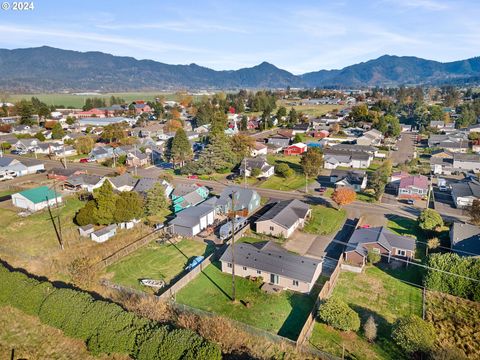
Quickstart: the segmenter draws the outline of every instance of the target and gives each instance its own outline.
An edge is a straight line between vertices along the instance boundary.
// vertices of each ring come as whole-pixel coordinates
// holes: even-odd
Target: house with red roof
[[[284,149],[284,155],[300,155],[305,152],[307,151],[307,145],[303,143],[296,143],[289,146]]]
[[[87,118],[94,117],[105,118],[106,116],[106,112],[108,115],[108,111],[103,110],[95,108],[93,108],[93,109],[85,111],[83,111],[75,113],[75,116],[78,118]]]
[[[429,189],[429,183],[428,178],[422,175],[414,175],[406,177],[401,179],[399,184],[398,191],[398,198],[403,199],[419,199],[424,198],[427,196]]]

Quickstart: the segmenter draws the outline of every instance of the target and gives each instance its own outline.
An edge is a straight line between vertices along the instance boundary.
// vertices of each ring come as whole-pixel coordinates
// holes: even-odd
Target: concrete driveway
[[[297,253],[304,256],[318,235],[305,233],[298,230],[286,241],[284,245],[284,249],[285,248],[289,251]]]

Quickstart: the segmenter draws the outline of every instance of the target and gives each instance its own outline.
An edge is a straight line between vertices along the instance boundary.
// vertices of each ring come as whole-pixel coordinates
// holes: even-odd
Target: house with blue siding
[[[193,184],[179,184],[173,191],[171,195],[172,201],[173,211],[176,213],[192,206],[194,206],[204,201],[208,198],[209,194],[209,190],[205,187],[195,183]]]

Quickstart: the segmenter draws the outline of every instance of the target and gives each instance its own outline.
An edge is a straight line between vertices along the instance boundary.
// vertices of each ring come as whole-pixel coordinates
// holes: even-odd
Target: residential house
[[[13,147],[17,150],[21,151],[34,152],[40,142],[38,139],[34,138],[30,138],[26,139],[20,139],[15,143]]]
[[[236,276],[255,278],[260,278],[264,283],[268,283],[286,289],[308,294],[312,289],[322,271],[322,260],[315,259],[291,253],[281,247],[272,241],[256,244],[240,243],[234,245],[235,260],[233,262],[232,244],[228,247],[220,259],[223,272],[231,274],[234,266]]]
[[[96,126],[103,127],[108,125],[126,123],[130,125],[130,126],[134,124],[135,124],[136,120],[131,118],[121,117],[110,117],[106,118],[98,117],[87,117],[85,118],[79,118],[78,123],[83,127],[92,126]]]
[[[309,205],[297,199],[281,201],[276,204],[264,214],[256,221],[256,232],[261,233],[268,234],[273,236],[286,238],[290,237],[297,228],[303,228],[304,224],[311,214],[311,210]]]
[[[312,131],[310,134],[311,137],[318,138],[325,138],[329,136],[330,134],[328,130],[321,130],[319,131]]]
[[[53,152],[53,156],[57,158],[77,155],[77,150],[72,146],[61,146],[63,147]]]
[[[299,142],[301,143],[296,143],[289,146],[284,149],[284,155],[300,155],[307,151],[307,147],[308,148],[306,144]]]
[[[293,126],[292,133],[293,135],[300,134],[304,134],[309,130],[310,126],[310,124],[308,123],[300,123]]]
[[[19,192],[11,195],[12,203],[15,206],[33,212],[41,210],[49,206],[54,206],[62,202],[62,197],[60,193],[58,193],[46,186],[41,186],[39,187],[30,189]]]
[[[205,187],[198,184],[192,183],[194,184],[180,184],[175,188],[171,194],[173,209],[175,213],[179,212],[192,206],[194,206],[204,201],[208,198],[209,194],[209,190]]]
[[[469,149],[469,145],[468,134],[465,132],[457,131],[452,133],[437,135],[430,135],[428,142],[428,146],[431,148],[436,148],[434,147],[442,148],[449,151],[453,153],[466,153]]]
[[[398,198],[403,199],[419,199],[424,198],[428,195],[429,187],[429,183],[428,178],[422,175],[410,175],[412,176],[405,177],[401,179],[399,184],[398,191]]]
[[[380,145],[384,137],[382,133],[375,129],[373,129],[366,132],[360,137],[357,140],[357,144],[360,145],[370,146],[375,145]]]
[[[450,231],[451,249],[457,253],[462,256],[469,256],[480,257],[480,227],[474,225],[463,223],[458,222],[454,222],[452,226]]]
[[[450,186],[452,187],[451,194],[454,203],[457,208],[462,209],[466,208],[472,205],[474,200],[480,199],[480,182],[473,180],[469,181],[464,181],[455,183]]]
[[[75,113],[75,117],[79,119],[96,117],[99,118],[105,118],[107,114],[108,117],[110,114],[104,110],[94,108],[89,110],[77,112]]]
[[[250,154],[253,158],[254,157],[261,155],[267,155],[267,147],[266,145],[256,141],[257,142],[255,142]]]
[[[103,183],[107,178],[96,175],[88,174],[81,174],[77,175],[70,176],[67,180],[66,179],[63,185],[64,190],[74,191],[85,190],[91,193],[94,189],[98,188],[103,185]]]
[[[246,217],[256,211],[260,206],[260,195],[255,190],[234,186],[227,186],[222,192],[218,198],[212,198],[206,201],[212,200],[212,204],[215,206],[216,214],[231,214],[232,210],[232,196],[234,196],[234,210],[236,214],[241,216]]]
[[[107,146],[98,146],[91,150],[89,154],[89,158],[93,160],[93,161],[100,162],[113,158],[114,154],[114,150],[113,147]]]
[[[459,153],[453,155],[453,168],[465,171],[470,171],[479,172],[480,170],[480,155],[478,154],[457,154]]]
[[[35,174],[35,173],[44,171],[45,167],[43,163],[35,159],[23,158],[20,160],[11,157],[5,156],[0,158],[0,172],[13,172],[17,175],[14,176],[22,176],[30,174]]]
[[[259,169],[259,174],[256,178],[266,178],[271,177],[274,173],[274,166],[268,163],[265,157],[260,156],[256,158],[244,158],[239,167],[240,175],[249,177],[253,175],[252,174],[253,169]]]
[[[69,169],[63,168],[52,168],[52,169],[48,171],[47,176],[50,179],[54,179],[58,181],[63,181],[67,180],[70,176],[84,174],[87,172],[84,170],[75,169],[67,168]]]
[[[273,135],[268,138],[267,141],[268,144],[274,146],[281,148],[284,148],[289,146],[291,140],[292,140],[293,136],[287,132],[280,132],[280,131],[275,135]]]
[[[324,151],[324,169],[335,169],[338,167],[363,168],[368,168],[373,160],[373,156],[366,152],[335,150],[336,146],[331,148]]]
[[[98,243],[102,243],[106,241],[112,237],[116,235],[117,226],[116,224],[112,224],[93,232],[91,232],[90,236],[92,240]]]
[[[138,192],[141,196],[146,196],[147,192],[153,188],[156,183],[160,183],[163,186],[165,195],[168,199],[172,193],[174,189],[174,187],[167,181],[163,179],[153,178],[142,178],[137,181],[133,190],[134,191]]]
[[[367,174],[365,171],[355,170],[352,171],[348,170],[332,170],[330,176],[330,182],[334,184],[337,188],[340,187],[347,187],[352,188],[355,192],[360,192],[366,188],[367,184]]]
[[[148,154],[144,153],[137,149],[133,149],[135,150],[129,151],[127,153],[126,165],[130,167],[140,167],[147,166],[150,162],[150,158]]]
[[[409,260],[415,257],[415,239],[410,237],[402,236],[393,233],[385,227],[375,227],[371,228],[356,229],[353,233],[349,240],[344,253],[344,259],[346,264],[362,268],[366,263],[368,252],[371,251],[381,255],[384,261],[390,262],[392,258],[398,258],[402,260]]]
[[[130,173],[127,172],[123,174],[118,176],[105,178],[111,183],[111,184],[114,190],[120,191],[121,192],[128,191],[132,191],[137,183],[138,179],[133,177]]]
[[[169,222],[169,229],[172,233],[188,237],[192,237],[198,234],[203,230],[214,223],[215,217],[215,209],[211,205],[205,204],[198,205],[189,207],[177,214],[175,218]]]

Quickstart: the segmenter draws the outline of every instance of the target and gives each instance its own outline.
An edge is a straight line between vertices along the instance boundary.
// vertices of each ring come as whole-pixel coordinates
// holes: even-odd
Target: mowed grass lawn
[[[312,214],[310,219],[305,226],[303,230],[308,233],[322,235],[328,235],[338,231],[344,222],[346,218],[346,212],[343,208],[339,210],[318,205],[312,207]]]
[[[0,208],[0,217],[1,221],[0,232],[0,255],[4,249],[10,254],[37,256],[46,254],[54,250],[59,250],[59,244],[48,211],[42,211],[26,217],[21,217],[16,214],[21,210],[16,208],[3,204]],[[74,197],[67,198],[63,197],[64,206],[58,209],[53,209],[53,216],[60,214],[60,221],[64,238],[67,241],[72,241],[77,238],[77,227],[73,221],[75,213],[85,204],[83,202]]]
[[[338,331],[320,322],[316,321],[310,342],[313,346],[338,356],[342,355],[342,343],[345,347],[348,355],[353,355],[357,359],[404,359],[406,355],[402,353],[391,338],[392,325],[397,318],[411,314],[422,315],[422,291],[418,288],[405,283],[376,267],[367,267],[363,273],[342,272],[332,295],[343,300],[360,315],[362,326],[371,314],[374,318],[378,326],[377,339],[374,344],[370,344],[362,335],[362,329],[359,333]]]
[[[295,340],[314,304],[314,299],[310,296],[289,291],[284,291],[278,294],[267,294],[260,289],[260,283],[248,280],[240,277],[236,277],[236,303],[232,303],[231,299],[232,289],[232,276],[221,272],[219,262],[210,265],[196,278],[176,294],[177,302],[196,308],[218,314],[285,337]],[[241,301],[249,303],[249,307],[244,306]]]
[[[275,174],[269,178],[265,181],[261,183],[259,187],[271,189],[276,190],[288,191],[300,189],[304,188],[305,186],[306,179],[300,164],[301,156],[268,155],[267,158],[268,163],[274,166],[281,163],[285,163],[294,171],[293,175],[287,178],[282,177]],[[308,179],[308,183],[314,182],[314,179]]]
[[[106,268],[107,275],[115,283],[145,291],[149,291],[149,288],[141,285],[139,281],[146,278],[154,279],[158,280],[162,279],[168,284],[174,277],[182,272],[189,261],[190,261],[196,256],[206,256],[213,250],[205,244],[200,242],[188,239],[184,239],[174,245],[169,243],[161,244],[154,242],[146,246],[141,248],[118,262]]]

